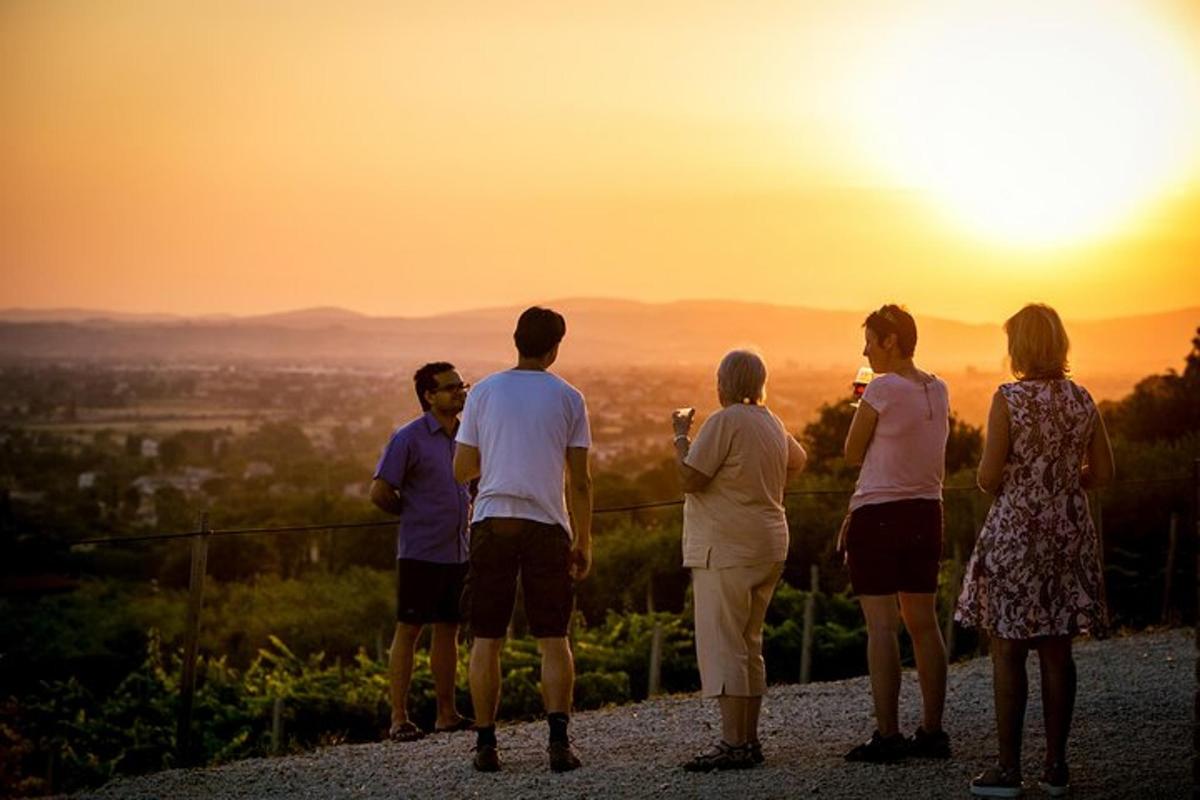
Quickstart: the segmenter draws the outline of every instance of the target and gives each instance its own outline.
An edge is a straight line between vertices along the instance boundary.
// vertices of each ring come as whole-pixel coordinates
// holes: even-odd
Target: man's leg
[[[472,525],[470,558],[463,598],[473,636],[468,672],[469,682],[476,724],[475,769],[486,772],[499,770],[501,765],[498,757],[495,726],[501,687],[501,654],[515,599],[518,566],[514,535],[516,526],[515,521],[489,518]]]
[[[450,728],[458,724],[462,718],[456,708],[455,684],[458,655],[458,627],[456,623],[434,623],[430,653],[430,662],[437,700],[437,728]]]
[[[393,732],[408,721],[407,701],[411,680],[415,647],[422,629],[421,625],[397,622],[390,651],[389,664],[391,710],[391,727]]]
[[[935,733],[941,730],[946,690],[947,660],[946,651],[936,613],[936,595],[921,593],[900,593],[899,597],[901,616],[912,640],[923,704],[922,728],[927,733]]]
[[[500,658],[504,642],[504,638],[487,638],[475,637],[472,646],[469,667],[469,679],[472,701],[477,728],[485,728],[494,726],[499,702],[501,681]]]
[[[542,675],[541,688],[549,729],[549,744],[548,749],[551,771],[562,772],[573,770],[581,766],[581,762],[571,749],[568,733],[569,716],[572,704],[575,673],[573,657],[568,638],[562,637],[542,637],[537,640],[542,656]]]
[[[564,637],[538,638],[538,646],[542,656],[541,669],[541,688],[546,714],[557,713],[570,714],[575,676],[573,658],[568,638]]]
[[[868,663],[877,727],[880,733],[886,737],[899,733],[898,718],[898,708],[901,673],[898,637],[899,619],[896,595],[859,596],[866,620],[868,636]]]

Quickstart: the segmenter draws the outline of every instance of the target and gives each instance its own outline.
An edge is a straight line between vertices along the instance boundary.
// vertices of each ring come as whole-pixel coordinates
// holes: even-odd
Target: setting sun
[[[902,184],[918,188],[931,199],[937,211],[970,232],[996,244],[1023,247],[1071,245],[1117,233],[1192,167],[1196,132],[1196,87],[1183,44],[1150,9],[1132,5],[1015,3],[991,6],[958,5],[904,18],[886,44],[870,56],[872,66],[857,95],[860,138],[870,158]]]

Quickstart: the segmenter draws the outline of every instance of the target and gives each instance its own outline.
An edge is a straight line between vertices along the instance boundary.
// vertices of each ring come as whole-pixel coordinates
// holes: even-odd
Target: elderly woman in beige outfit
[[[782,499],[788,478],[804,469],[807,454],[764,403],[767,372],[763,359],[751,351],[735,350],[723,357],[717,372],[717,392],[722,409],[707,419],[693,442],[689,438],[694,409],[676,411],[673,416],[677,460],[684,488],[683,565],[692,569],[697,653],[703,696],[718,698],[722,720],[722,738],[715,747],[682,765],[688,772],[752,767],[763,760],[757,732],[761,700],[767,688],[762,652],[762,630],[767,606],[783,570],[788,548],[788,528]]]

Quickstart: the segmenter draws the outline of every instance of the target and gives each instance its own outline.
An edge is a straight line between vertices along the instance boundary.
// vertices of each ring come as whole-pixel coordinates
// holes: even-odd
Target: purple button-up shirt
[[[469,497],[466,488],[455,480],[453,475],[454,431],[445,431],[433,413],[427,412],[394,433],[384,450],[374,475],[396,489],[403,507],[397,534],[397,558],[414,559],[440,563],[462,563],[468,560],[467,526]]]

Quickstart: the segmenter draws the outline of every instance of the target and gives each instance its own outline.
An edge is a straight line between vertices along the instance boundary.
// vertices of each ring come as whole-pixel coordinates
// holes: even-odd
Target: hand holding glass
[[[692,407],[682,407],[674,410],[672,414],[672,422],[674,431],[677,436],[686,436],[690,429],[696,410]]]
[[[873,371],[868,367],[859,367],[853,383],[853,401],[849,404],[856,409],[859,406],[867,384],[873,379],[874,375]]]

